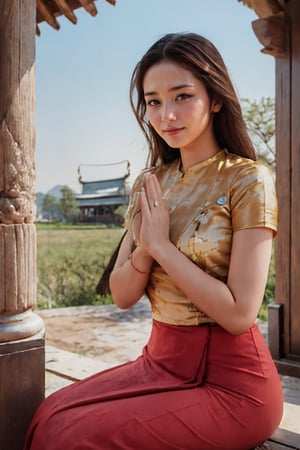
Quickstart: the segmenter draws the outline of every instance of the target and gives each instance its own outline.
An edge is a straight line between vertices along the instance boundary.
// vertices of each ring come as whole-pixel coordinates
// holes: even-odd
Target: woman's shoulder
[[[259,160],[255,161],[235,155],[228,155],[226,162],[226,166],[228,169],[228,177],[224,177],[230,180],[228,187],[230,194],[230,200],[232,219],[232,226],[235,231],[246,228],[265,227],[272,229],[276,232],[277,228],[277,214],[278,208],[275,183],[275,177],[270,166]]]
[[[256,179],[258,181],[273,181],[274,177],[271,166],[264,162],[260,160],[254,160],[231,153],[227,153],[226,157],[226,161],[225,165],[227,170],[232,174],[234,180],[243,179],[248,178],[253,181]]]

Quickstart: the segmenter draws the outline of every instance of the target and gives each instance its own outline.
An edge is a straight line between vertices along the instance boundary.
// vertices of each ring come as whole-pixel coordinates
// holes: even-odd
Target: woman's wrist
[[[153,263],[153,258],[147,254],[144,253],[140,247],[138,247],[130,254],[129,258],[130,264],[133,270],[138,273],[144,275],[148,274],[151,272],[151,268]]]
[[[151,255],[153,258],[154,259],[159,262],[161,259],[162,258],[166,258],[170,251],[173,251],[175,246],[174,245],[170,240],[165,240],[165,241],[158,243],[156,244],[158,245],[153,246],[151,250]]]

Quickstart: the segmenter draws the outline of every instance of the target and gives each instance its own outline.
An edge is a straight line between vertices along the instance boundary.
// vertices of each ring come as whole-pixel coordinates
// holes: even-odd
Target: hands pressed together
[[[137,221],[135,233],[140,249],[153,258],[155,258],[155,254],[163,248],[163,245],[169,242],[169,236],[170,216],[168,207],[164,198],[163,197],[159,182],[155,174],[150,174],[145,176],[144,185],[140,194],[139,199],[141,211],[140,216]]]
[[[170,243],[169,235],[170,217],[169,210],[165,200],[164,200],[158,179],[155,174],[148,174],[144,180],[144,184],[139,196],[139,201],[140,211],[134,217],[132,225],[131,232],[127,234],[120,248],[114,268],[110,276],[110,289],[115,302],[119,307],[125,309],[130,307],[138,301],[144,295],[154,260],[161,262],[161,256],[167,254]],[[135,248],[133,248],[133,240],[135,244]]]

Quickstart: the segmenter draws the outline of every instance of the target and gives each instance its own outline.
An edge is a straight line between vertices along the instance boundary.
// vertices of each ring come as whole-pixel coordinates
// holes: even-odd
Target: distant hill
[[[59,201],[62,195],[61,193],[61,189],[62,189],[64,185],[57,185],[55,186],[48,191],[47,194],[49,194],[53,196],[58,200],[56,201]]]

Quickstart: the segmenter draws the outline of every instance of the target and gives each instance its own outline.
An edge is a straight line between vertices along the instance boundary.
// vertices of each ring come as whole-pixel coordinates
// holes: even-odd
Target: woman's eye
[[[147,102],[147,106],[155,106],[159,104],[159,101],[154,99],[152,99]]]
[[[182,101],[180,100],[185,100],[191,97],[191,95],[187,94],[182,93],[184,94],[180,94],[177,96],[177,100]]]

